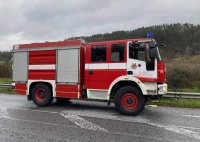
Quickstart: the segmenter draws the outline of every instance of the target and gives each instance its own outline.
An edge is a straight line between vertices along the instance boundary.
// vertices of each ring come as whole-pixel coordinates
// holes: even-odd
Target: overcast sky
[[[11,50],[13,44],[47,41],[65,40],[63,39],[74,36],[87,35],[110,32],[118,30],[132,30],[144,26],[156,25],[166,23],[176,23],[178,22],[183,23],[188,22],[186,23],[200,24],[200,0],[0,0],[0,50]]]

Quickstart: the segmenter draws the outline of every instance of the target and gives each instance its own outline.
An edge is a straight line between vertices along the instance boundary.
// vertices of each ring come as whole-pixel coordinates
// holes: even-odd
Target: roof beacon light
[[[152,32],[148,32],[147,34],[147,38],[153,38],[153,33]]]

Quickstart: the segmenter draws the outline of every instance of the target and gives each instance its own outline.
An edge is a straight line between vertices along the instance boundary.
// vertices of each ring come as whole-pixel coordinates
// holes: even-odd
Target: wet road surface
[[[174,142],[200,142],[200,109],[188,109],[165,107],[150,107],[146,106],[144,111],[139,115],[134,117],[132,116],[124,116],[115,111],[114,105],[109,106],[105,103],[101,102],[96,102],[73,100],[65,104],[61,104],[53,103],[51,106],[42,108],[34,105],[33,102],[28,102],[25,96],[13,95],[0,94],[0,141],[5,142],[41,142],[45,141],[54,142],[62,142],[69,141],[76,142],[100,141],[104,142],[108,141],[139,142],[139,141],[146,142],[155,142],[159,141]]]

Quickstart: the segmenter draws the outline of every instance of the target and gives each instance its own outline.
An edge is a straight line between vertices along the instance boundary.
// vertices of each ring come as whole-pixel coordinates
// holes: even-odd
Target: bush
[[[188,88],[199,88],[200,86],[200,64],[199,60],[195,60],[193,59],[198,57],[180,57],[175,59],[174,59],[167,62],[167,80],[169,87],[169,88],[173,89]]]
[[[0,63],[0,77],[3,78],[11,78],[12,74],[12,70],[11,63],[10,61],[4,61]]]

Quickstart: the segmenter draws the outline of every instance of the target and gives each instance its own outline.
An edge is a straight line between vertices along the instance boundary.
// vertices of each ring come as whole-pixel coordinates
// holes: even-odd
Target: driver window
[[[96,46],[92,46],[91,51],[91,62],[106,62],[106,45],[94,45]]]
[[[129,48],[129,57],[130,59],[134,59],[144,61],[146,60],[145,55],[145,50],[139,50],[139,47],[135,47],[131,46]]]
[[[111,47],[111,62],[120,62],[124,61],[124,46],[126,45],[122,44],[113,44]]]

